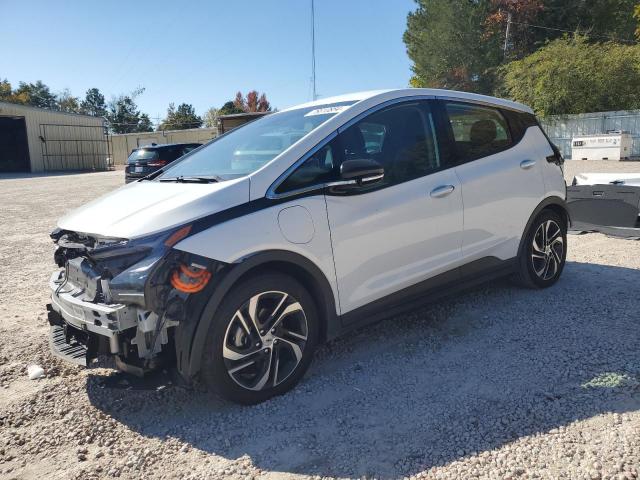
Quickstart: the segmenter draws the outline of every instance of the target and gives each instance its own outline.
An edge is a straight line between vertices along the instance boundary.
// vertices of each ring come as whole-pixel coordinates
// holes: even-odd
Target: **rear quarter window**
[[[454,102],[447,102],[446,111],[450,124],[457,153],[460,161],[469,161],[492,155],[509,148],[513,145],[513,141],[509,124],[499,109],[480,105]]]
[[[537,119],[533,114],[525,112],[519,112],[511,110],[501,110],[507,121],[510,128],[513,144],[516,144],[521,141],[529,127],[535,126],[539,126]]]

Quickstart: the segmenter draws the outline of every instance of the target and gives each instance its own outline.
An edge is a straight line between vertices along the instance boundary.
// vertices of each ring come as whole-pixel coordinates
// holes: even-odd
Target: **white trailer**
[[[594,135],[585,135],[577,136],[572,139],[572,160],[610,160],[617,161],[630,158],[632,149],[632,137],[630,133],[626,132],[611,132],[606,134]]]

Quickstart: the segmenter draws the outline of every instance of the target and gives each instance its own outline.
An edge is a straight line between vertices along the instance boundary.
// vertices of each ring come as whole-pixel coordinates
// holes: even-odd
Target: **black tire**
[[[308,369],[318,342],[319,322],[316,305],[312,297],[304,287],[293,278],[280,273],[264,273],[243,281],[232,289],[226,296],[209,329],[201,370],[201,378],[207,389],[230,401],[248,405],[262,402],[272,397],[283,394],[295,386]],[[292,311],[284,316],[274,329],[261,327],[280,318],[282,312],[288,309]],[[257,323],[250,319],[251,302],[257,295],[259,299],[253,303]],[[266,370],[268,383],[256,390],[250,390],[261,385]],[[249,364],[233,373],[229,372],[245,364]],[[287,294],[283,301],[277,294]],[[235,359],[236,355],[242,355],[242,359]],[[291,344],[298,344],[298,351]],[[302,326],[306,321],[306,331]]]
[[[521,286],[534,289],[550,287],[557,282],[565,266],[567,250],[567,226],[565,220],[553,210],[543,210],[531,225],[525,236],[518,260],[516,279]],[[544,241],[543,234],[544,226],[548,226],[549,237],[553,239],[552,244],[541,246]]]

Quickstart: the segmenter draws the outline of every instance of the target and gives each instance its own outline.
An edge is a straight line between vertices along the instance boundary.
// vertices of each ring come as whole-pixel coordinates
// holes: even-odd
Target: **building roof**
[[[29,110],[44,112],[55,114],[72,116],[79,117],[97,119],[104,120],[104,117],[97,117],[92,115],[77,113],[69,112],[65,112],[57,110],[42,108],[29,105],[7,102],[0,102],[0,109],[4,107],[9,108],[13,108]]]
[[[272,113],[274,113],[270,111],[268,112],[246,112],[234,114],[221,115],[217,117],[220,119],[224,119],[245,118],[259,117]]]
[[[198,142],[177,142],[175,143],[159,144],[155,144],[143,145],[136,148],[136,150],[145,149],[156,149],[170,147],[186,145],[202,145],[202,143]]]

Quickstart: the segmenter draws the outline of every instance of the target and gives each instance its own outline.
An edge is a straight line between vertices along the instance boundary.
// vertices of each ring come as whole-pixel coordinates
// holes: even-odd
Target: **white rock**
[[[31,380],[35,380],[40,378],[44,376],[45,373],[43,368],[41,366],[33,364],[34,365],[29,365],[27,368],[28,378]]]

